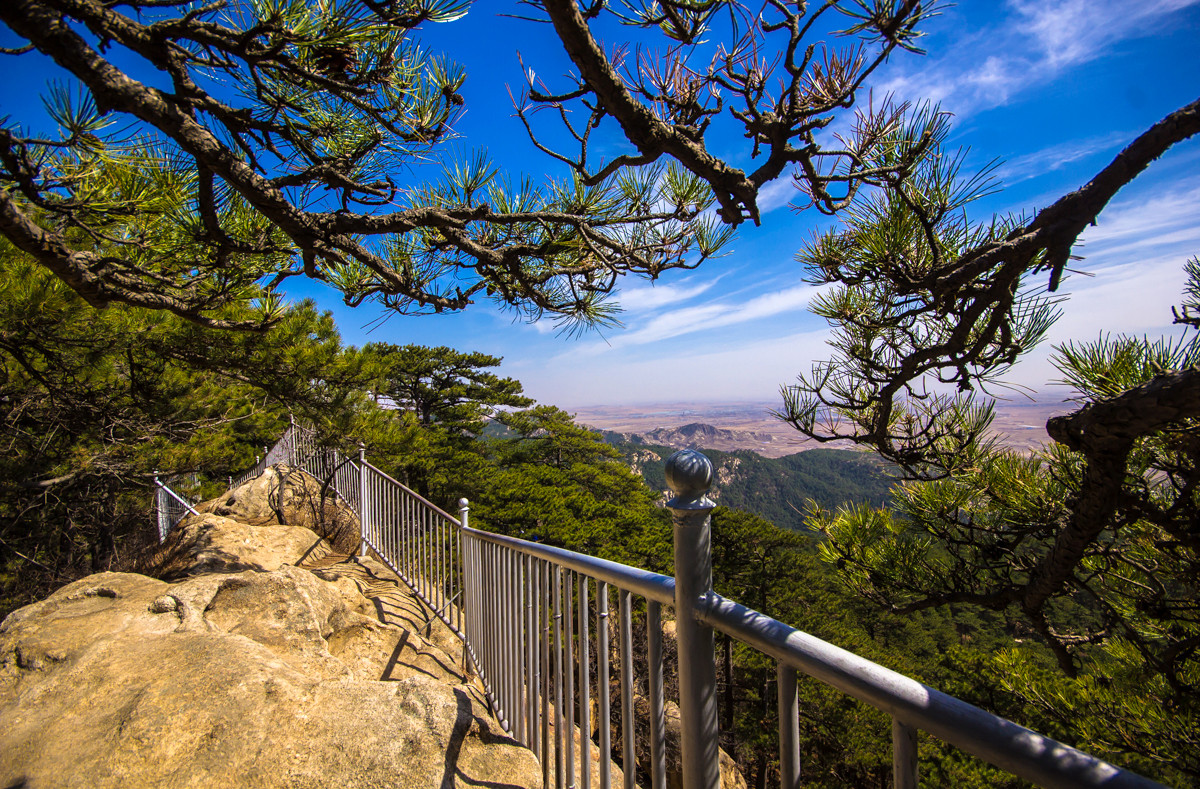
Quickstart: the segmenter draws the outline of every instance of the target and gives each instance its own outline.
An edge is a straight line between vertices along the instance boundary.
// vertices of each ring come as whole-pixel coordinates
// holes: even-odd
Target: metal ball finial
[[[715,474],[712,462],[704,455],[696,450],[686,449],[675,453],[666,461],[665,474],[667,486],[680,499],[686,501],[698,500],[712,487]]]

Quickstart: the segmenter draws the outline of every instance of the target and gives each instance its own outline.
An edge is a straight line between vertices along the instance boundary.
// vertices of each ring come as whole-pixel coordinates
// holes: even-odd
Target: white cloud
[[[1125,198],[1111,205],[1101,214],[1095,227],[1087,229],[1083,237],[1089,245],[1110,244],[1114,242],[1131,243],[1153,242],[1169,230],[1182,229],[1200,232],[1200,187],[1147,196],[1142,189],[1136,195]]]
[[[744,400],[777,401],[780,386],[794,382],[796,373],[809,371],[811,360],[828,357],[827,330],[819,330],[730,345],[719,349],[680,353],[653,359],[632,360],[626,355],[598,359],[569,355],[530,374],[521,374],[526,393],[543,402],[551,402],[565,407],[677,401],[690,402]]]
[[[907,60],[891,69],[878,89],[906,99],[938,102],[961,118],[985,109],[1004,105],[1031,85],[1044,84],[1062,70],[1097,58],[1121,41],[1153,34],[1169,23],[1171,14],[1200,2],[1198,0],[1013,0],[1007,4],[1013,15],[999,20],[995,25],[956,36],[954,44],[940,57],[915,62]],[[980,63],[980,51],[992,53]]]
[[[1047,341],[1019,365],[1009,377],[1015,382],[1044,391],[1046,383],[1062,377],[1049,362],[1052,346],[1069,341],[1093,341],[1103,333],[1157,336],[1182,334],[1182,328],[1172,325],[1171,308],[1180,303],[1186,278],[1182,267],[1188,258],[1200,253],[1200,188],[1181,188],[1158,195],[1144,186],[1103,212],[1096,227],[1087,229],[1080,251],[1087,256],[1077,267],[1093,274],[1088,277],[1076,275],[1068,278],[1063,287],[1071,296],[1062,306],[1064,314],[1050,332]]]
[[[803,284],[771,292],[741,301],[713,301],[658,314],[639,327],[612,337],[605,343],[594,343],[574,350],[569,355],[592,355],[628,347],[643,345],[697,332],[727,327],[790,312],[806,309],[819,288],[808,284]]]
[[[1136,136],[1136,132],[1114,132],[1094,137],[1057,144],[1047,148],[1006,161],[1001,166],[998,173],[1007,186],[1052,172],[1057,171],[1070,164],[1103,152],[1113,150],[1133,140]]]
[[[1053,69],[1091,61],[1117,41],[1146,34],[1156,29],[1167,15],[1194,4],[1198,0],[1139,0],[1133,3],[1126,0],[1059,0],[1053,3],[1042,0],[1013,0],[1009,4],[1019,16],[1016,30],[1033,38],[1039,44],[1041,61]]]
[[[761,214],[765,214],[788,205],[790,200],[799,194],[790,176],[769,182],[758,191],[757,204]]]
[[[1007,378],[1012,381],[1042,392],[1054,392],[1056,388],[1046,388],[1048,383],[1060,379],[1061,375],[1049,361],[1054,346],[1069,341],[1084,342],[1093,341],[1103,334],[1146,335],[1152,337],[1182,334],[1180,327],[1172,326],[1171,307],[1179,303],[1185,278],[1181,267],[1186,256],[1176,253],[1125,265],[1108,267],[1089,279],[1075,277],[1067,281],[1073,292],[1064,306],[1064,315],[1051,330],[1045,343],[1028,356]]]
[[[704,293],[714,286],[722,277],[718,277],[711,280],[688,285],[675,285],[651,284],[621,289],[614,300],[627,312],[632,312],[655,309],[664,305],[682,303]]]

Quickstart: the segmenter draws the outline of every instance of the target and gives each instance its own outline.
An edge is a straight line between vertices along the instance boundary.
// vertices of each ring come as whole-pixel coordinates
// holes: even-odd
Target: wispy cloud
[[[1056,145],[1006,161],[999,169],[998,174],[1006,184],[1010,185],[1060,170],[1070,164],[1107,151],[1112,151],[1135,138],[1135,132],[1118,131],[1081,140],[1075,140]]]
[[[658,308],[664,305],[682,303],[703,294],[717,284],[721,277],[717,277],[706,282],[699,282],[687,285],[673,285],[655,284],[622,288],[615,299],[625,311],[634,312]]]
[[[1096,227],[1088,228],[1079,251],[1087,257],[1077,266],[1093,276],[1069,276],[1063,288],[1071,294],[1063,304],[1063,316],[1050,331],[1047,341],[1018,366],[1011,377],[1012,381],[1044,391],[1046,382],[1062,378],[1049,361],[1053,345],[1072,340],[1092,341],[1104,332],[1156,335],[1178,335],[1183,331],[1172,323],[1171,307],[1180,303],[1186,278],[1182,266],[1191,255],[1200,254],[1200,187],[1181,188],[1157,194],[1146,186],[1126,196],[1102,213]]]
[[[1200,186],[1147,195],[1143,190],[1112,205],[1101,214],[1095,227],[1088,228],[1083,236],[1085,254],[1117,261],[1135,260],[1140,253],[1165,246],[1181,246],[1193,242],[1197,247],[1193,252],[1200,255]]]
[[[1170,15],[1182,9],[1197,4],[1200,0],[1141,0],[1135,3],[1124,0],[1011,0],[1007,4],[1010,14],[998,20],[993,26],[959,36],[942,57],[916,62],[905,60],[878,88],[910,100],[923,99],[937,102],[960,117],[1005,104],[1034,84],[1042,84],[1064,69],[1094,60],[1119,42],[1156,33],[1170,22]],[[995,53],[980,61],[980,50]]]
[[[1194,4],[1197,0],[1141,0],[1132,3],[1127,0],[1060,0],[1056,2],[1041,0],[1012,0],[1009,4],[1018,16],[1017,31],[1034,39],[1040,49],[1037,53],[1044,64],[1054,68],[1083,63],[1095,59],[1107,48],[1118,41],[1151,33],[1163,23],[1166,16]]]
[[[730,344],[717,348],[689,348],[681,353],[647,359],[630,358],[627,354],[588,359],[572,354],[520,376],[528,391],[541,400],[566,406],[677,401],[761,400],[776,402],[780,385],[791,383],[797,373],[808,370],[812,359],[828,357],[828,330],[820,329]]]
[[[724,278],[724,274],[707,281],[683,285],[647,284],[635,285],[621,289],[612,296],[612,300],[623,312],[617,318],[624,323],[637,319],[640,313],[655,311],[665,305],[682,304],[707,292]],[[561,327],[552,320],[543,319],[527,324],[537,333],[543,335],[558,333]]]
[[[767,184],[758,191],[757,204],[761,213],[765,214],[788,205],[790,200],[799,194],[791,178],[780,178]]]
[[[819,289],[806,283],[762,294],[742,301],[727,299],[707,302],[658,314],[640,326],[614,336],[604,343],[595,343],[575,350],[587,354],[595,354],[652,343],[697,332],[727,327],[806,309]]]

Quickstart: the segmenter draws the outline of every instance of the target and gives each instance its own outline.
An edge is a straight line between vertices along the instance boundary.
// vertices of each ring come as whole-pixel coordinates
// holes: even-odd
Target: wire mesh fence
[[[152,512],[152,522],[156,530],[160,544],[165,541],[169,533],[189,514],[196,514],[196,511],[187,499],[175,491],[155,475],[154,480],[154,492]]]

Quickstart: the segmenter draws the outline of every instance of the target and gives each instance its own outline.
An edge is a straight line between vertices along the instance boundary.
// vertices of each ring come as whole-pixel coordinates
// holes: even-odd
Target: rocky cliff
[[[13,613],[0,626],[0,787],[330,787],[541,786],[541,771],[533,755],[505,735],[491,718],[477,687],[462,678],[456,640],[376,562],[344,555],[358,524],[318,517],[308,479],[273,471],[204,507],[175,531],[159,558],[158,576],[105,572],[68,585],[42,601]],[[324,522],[325,540],[311,529]]]

